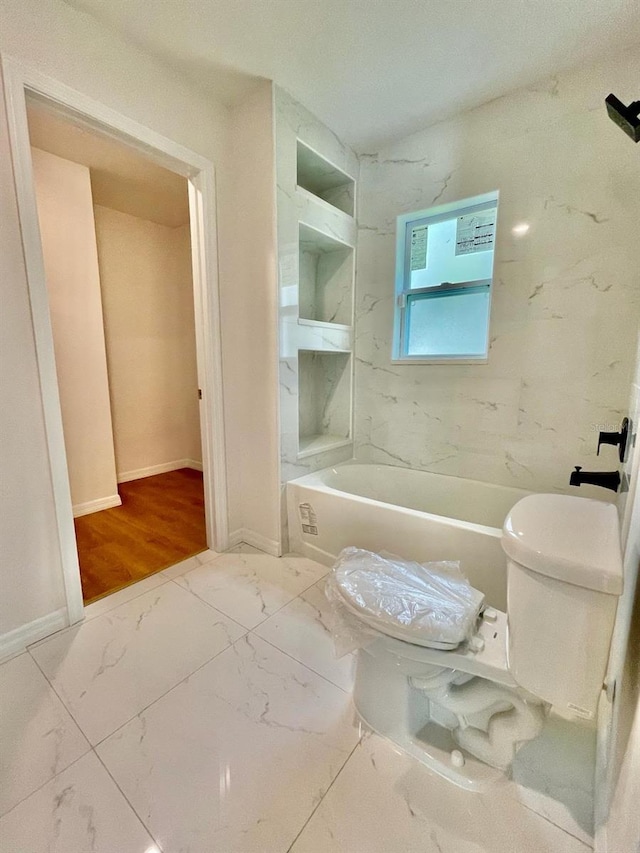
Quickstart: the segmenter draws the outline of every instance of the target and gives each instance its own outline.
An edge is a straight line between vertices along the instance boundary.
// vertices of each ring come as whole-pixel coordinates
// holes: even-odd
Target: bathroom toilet
[[[353,701],[364,722],[437,771],[468,789],[481,789],[488,783],[505,776],[520,745],[539,735],[548,709],[570,720],[593,721],[603,684],[618,600],[622,590],[622,569],[617,508],[612,504],[572,496],[539,494],[526,497],[513,506],[504,523],[502,542],[507,561],[507,614],[487,606],[479,617],[473,637],[454,648],[443,648],[436,631],[431,638],[422,630],[412,637],[410,623],[397,632],[386,621],[377,633],[374,619],[366,617],[367,629],[376,631],[374,640],[358,651]],[[356,616],[352,591],[340,590],[345,607]]]

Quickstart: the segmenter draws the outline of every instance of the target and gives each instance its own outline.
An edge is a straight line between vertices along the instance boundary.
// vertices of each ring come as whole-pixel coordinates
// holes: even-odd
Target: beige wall
[[[53,336],[68,469],[73,506],[76,513],[104,508],[100,506],[90,507],[95,502],[117,499],[117,486],[97,252],[89,169],[38,149],[32,149],[35,184]]]
[[[146,470],[188,460],[201,463],[193,294],[189,234],[189,226],[172,228],[96,205],[95,218],[105,324],[105,330],[118,480],[154,473]]]
[[[47,450],[28,293],[4,107],[0,99],[0,277],[3,292],[0,316],[0,382],[4,412],[0,438],[0,466],[4,502],[0,518],[0,544],[3,552],[0,567],[0,639],[65,607],[60,551]],[[196,151],[216,164],[219,183],[223,190],[218,207],[221,224],[228,213],[224,188],[233,189],[232,181],[224,176],[228,111],[211,98],[200,95],[176,74],[60,0],[0,0],[0,50],[143,124]],[[221,289],[234,286],[234,276],[221,243],[220,268]]]

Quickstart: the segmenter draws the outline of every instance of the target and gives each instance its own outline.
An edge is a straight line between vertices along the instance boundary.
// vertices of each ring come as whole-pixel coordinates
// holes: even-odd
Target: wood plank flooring
[[[203,480],[200,472],[187,468],[120,484],[118,490],[122,500],[122,506],[75,518],[76,534],[84,599],[86,603],[121,588],[206,549]]]

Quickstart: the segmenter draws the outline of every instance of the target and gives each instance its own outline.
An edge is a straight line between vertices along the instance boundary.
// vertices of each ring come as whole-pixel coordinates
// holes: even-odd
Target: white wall
[[[232,181],[225,190],[233,201],[230,217],[221,222],[219,242],[229,250],[229,260],[236,274],[234,285],[222,292],[223,325],[222,330],[227,415],[234,428],[226,431],[227,451],[232,462],[228,468],[232,506],[230,510],[230,531],[252,530],[265,547],[276,550],[280,547],[279,484],[279,430],[277,400],[277,293],[275,245],[275,191],[272,98],[271,84],[265,82],[241,104],[232,109],[228,175]]]
[[[634,382],[631,391],[629,409],[636,441],[631,443],[624,469],[629,479],[629,489],[620,493],[619,503],[625,547],[624,562],[624,587],[619,606],[606,682],[617,684],[614,706],[604,697],[599,710],[600,722],[604,734],[598,771],[599,788],[601,795],[596,814],[596,850],[600,853],[617,853],[624,850],[640,853],[640,816],[636,807],[640,797],[640,587],[637,580],[640,566],[640,444],[636,435],[640,424],[640,338],[639,334]]]
[[[2,511],[0,515],[0,542],[3,556],[0,562],[0,635],[7,635],[38,619],[48,615],[64,605],[63,584],[46,444],[44,438],[44,425],[33,336],[8,142],[6,122],[0,119],[0,276],[3,283],[2,310],[0,314],[0,383],[4,416],[0,421],[0,470],[2,474]]]
[[[61,609],[65,604],[60,559],[27,286],[17,212],[4,106],[0,106],[0,278],[3,284],[3,306],[0,315],[0,383],[5,413],[0,444],[0,465],[3,487],[3,509],[0,515],[0,536],[3,560],[0,566],[0,637]],[[211,159],[217,166],[220,187],[232,190],[232,181],[224,179],[228,109],[201,95],[171,70],[164,67],[85,16],[58,0],[0,0],[0,50]],[[220,241],[220,288],[236,287],[235,275]],[[228,196],[219,196],[219,213],[221,225],[228,214]],[[227,432],[233,432],[234,423],[227,423]]]
[[[640,301],[637,272],[640,267],[640,164],[637,147],[607,118],[604,99],[613,90],[623,99],[636,97],[638,78],[637,51],[627,50],[596,66],[539,83],[424,130],[361,159],[356,304],[356,455],[360,460],[402,465],[540,491],[569,491],[569,475],[575,465],[603,470],[617,468],[614,452],[609,447],[596,459],[597,429],[616,428],[627,408]],[[394,284],[395,218],[401,214],[499,189],[500,193],[489,359],[486,365],[399,365],[390,363]],[[530,232],[518,239],[510,229],[520,222],[530,223]],[[607,496],[601,489],[582,487],[579,494]]]
[[[116,464],[119,481],[146,475],[145,470],[189,460],[201,463],[201,454],[193,292],[188,225],[172,228],[104,207],[95,205],[96,233],[101,282]]]
[[[97,250],[89,169],[32,147],[33,167],[52,328],[70,486],[74,511],[91,510],[90,503],[117,499],[116,472]]]
[[[624,851],[640,853],[640,814],[638,810],[640,799],[640,587],[635,587],[635,604],[625,663],[618,689],[619,716],[617,723],[617,740],[609,769],[615,782],[611,806],[604,827],[597,827],[601,845],[596,847],[599,853],[620,853]],[[637,574],[640,560],[640,495],[638,495],[634,522],[627,547],[625,566],[628,582],[631,571]]]

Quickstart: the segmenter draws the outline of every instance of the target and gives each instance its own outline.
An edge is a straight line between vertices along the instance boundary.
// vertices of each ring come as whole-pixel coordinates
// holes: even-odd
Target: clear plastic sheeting
[[[471,586],[460,569],[459,562],[433,562],[421,564],[389,554],[379,554],[353,547],[342,550],[326,584],[325,590],[333,612],[332,626],[338,656],[367,645],[381,633],[418,645],[443,649],[453,649],[474,635],[479,614],[484,602],[483,594]]]

